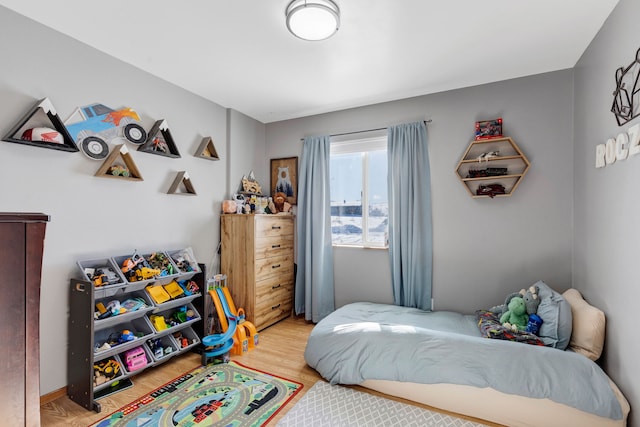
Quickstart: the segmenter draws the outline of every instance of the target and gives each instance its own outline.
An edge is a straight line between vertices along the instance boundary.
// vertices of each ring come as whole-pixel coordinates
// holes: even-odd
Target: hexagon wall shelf
[[[474,198],[482,198],[507,197],[512,195],[530,167],[529,161],[512,138],[508,137],[496,138],[472,141],[467,148],[456,168],[456,173],[470,195]]]

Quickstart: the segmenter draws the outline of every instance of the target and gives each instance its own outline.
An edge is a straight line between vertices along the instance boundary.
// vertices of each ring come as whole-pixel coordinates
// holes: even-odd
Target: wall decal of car
[[[140,116],[132,109],[127,107],[119,110],[115,110],[102,104],[96,103],[76,109],[69,119],[78,115],[81,120],[70,124],[64,123],[67,130],[83,153],[93,160],[101,160],[107,157],[109,153],[109,147],[107,143],[119,139],[123,139],[135,145],[141,145],[146,141],[147,133],[140,123]]]

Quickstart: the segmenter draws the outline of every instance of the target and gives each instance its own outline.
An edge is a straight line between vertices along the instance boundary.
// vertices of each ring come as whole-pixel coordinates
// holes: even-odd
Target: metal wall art
[[[618,68],[615,73],[616,88],[613,94],[614,99],[611,110],[616,117],[619,126],[626,124],[640,114],[640,57],[640,49],[637,50],[635,59],[627,68],[622,67]]]

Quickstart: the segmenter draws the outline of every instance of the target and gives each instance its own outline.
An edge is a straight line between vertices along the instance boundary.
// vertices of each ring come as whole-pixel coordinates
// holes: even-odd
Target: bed
[[[497,333],[498,328],[485,325],[491,310],[480,310],[474,314],[464,314],[448,311],[430,312],[387,304],[355,303],[343,306],[319,322],[311,332],[305,351],[305,361],[332,384],[357,385],[445,410],[508,426],[545,427],[575,425],[586,426],[625,427],[630,406],[618,388],[595,361],[600,357],[604,338],[604,313],[586,302],[576,290],[571,289],[563,294],[558,293],[540,281],[540,305],[538,312],[543,321],[538,340],[530,334]]]

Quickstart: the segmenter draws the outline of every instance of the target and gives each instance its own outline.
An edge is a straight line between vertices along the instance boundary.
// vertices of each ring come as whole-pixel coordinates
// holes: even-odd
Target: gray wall
[[[98,102],[115,107],[131,106],[140,113],[147,128],[157,119],[166,118],[183,158],[171,159],[132,151],[144,178],[143,183],[94,178],[99,164],[78,153],[68,153],[0,142],[0,153],[4,160],[0,173],[0,211],[42,211],[53,216],[47,231],[43,269],[41,319],[41,395],[66,386],[68,279],[76,274],[76,260],[130,251],[192,246],[200,261],[212,266],[218,240],[220,202],[234,191],[242,175],[253,169],[263,186],[269,186],[268,159],[300,155],[302,136],[348,132],[431,118],[428,128],[433,198],[435,308],[470,311],[498,303],[504,294],[542,279],[561,291],[572,285],[608,314],[605,367],[635,407],[640,399],[640,388],[630,380],[639,351],[636,339],[627,314],[638,292],[632,263],[638,231],[633,222],[638,207],[636,157],[598,170],[594,169],[595,146],[629,127],[619,128],[609,110],[615,68],[630,64],[640,43],[633,29],[640,5],[632,0],[622,0],[574,71],[568,70],[266,125],[205,100],[0,7],[0,99],[0,132],[3,136],[39,98],[49,97],[64,120],[77,106]],[[472,200],[453,171],[473,135],[474,121],[502,116],[505,121],[505,134],[514,138],[531,162],[531,169],[512,198]],[[336,305],[360,300],[391,302],[387,251],[336,248]],[[178,170],[188,170],[198,193],[197,198],[165,194]],[[203,136],[211,136],[222,161],[213,163],[193,156]]]
[[[432,189],[434,248],[433,294],[435,308],[469,312],[501,303],[504,295],[542,279],[561,291],[571,285],[572,160],[573,78],[571,69],[556,72],[310,117],[266,124],[267,158],[301,155],[300,137],[363,130],[416,120],[432,119],[428,126]],[[455,173],[455,167],[473,136],[475,120],[504,117],[504,134],[513,138],[531,162],[531,168],[512,197],[498,199],[472,199]],[[335,252],[335,297],[337,306],[360,300],[392,302],[389,279],[388,255],[386,251],[338,248]]]
[[[231,138],[229,142],[228,153],[228,168],[229,186],[225,198],[231,197],[239,189],[243,175],[249,175],[252,169],[256,178],[263,188],[263,192],[268,192],[269,184],[269,178],[268,169],[264,162],[265,154],[265,148],[264,144],[265,136],[265,125],[235,110],[229,110],[229,126]]]
[[[574,221],[575,236],[574,240],[573,285],[583,293],[586,299],[604,310],[607,315],[607,332],[604,367],[621,388],[633,408],[640,407],[640,385],[637,374],[638,360],[640,356],[637,327],[630,317],[637,309],[636,303],[640,298],[637,265],[638,243],[640,239],[640,228],[636,225],[640,202],[638,186],[640,179],[640,156],[634,156],[599,169],[595,168],[595,147],[638,123],[639,118],[620,127],[610,110],[613,99],[612,93],[616,87],[614,73],[617,68],[626,67],[634,61],[640,42],[637,26],[640,15],[640,3],[636,0],[621,0],[616,8],[575,68]],[[631,426],[640,426],[640,418],[632,413]]]
[[[12,12],[0,6],[0,57],[4,58],[0,71],[0,136],[4,136],[40,98],[49,97],[63,121],[76,107],[97,102],[116,108],[129,106],[143,116],[143,123],[148,130],[157,119],[166,119],[182,157],[175,159],[137,152],[135,146],[127,145],[144,179],[141,183],[93,177],[102,163],[90,160],[80,153],[69,153],[0,141],[0,154],[4,162],[0,172],[0,211],[43,212],[52,216],[46,235],[42,277],[40,324],[41,338],[41,395],[66,386],[67,331],[69,278],[77,275],[76,261],[111,255],[124,255],[136,249],[143,251],[166,250],[191,246],[200,262],[211,265],[219,238],[219,220],[220,202],[226,197],[228,145],[234,149],[245,144],[263,148],[263,124],[231,111],[150,75]],[[188,171],[198,196],[166,195],[177,171]],[[215,162],[195,157],[196,150],[204,136],[211,136],[222,161]],[[242,170],[263,169],[263,160],[261,156],[254,166],[254,158],[245,159]],[[242,176],[234,171],[229,177],[238,184]]]

